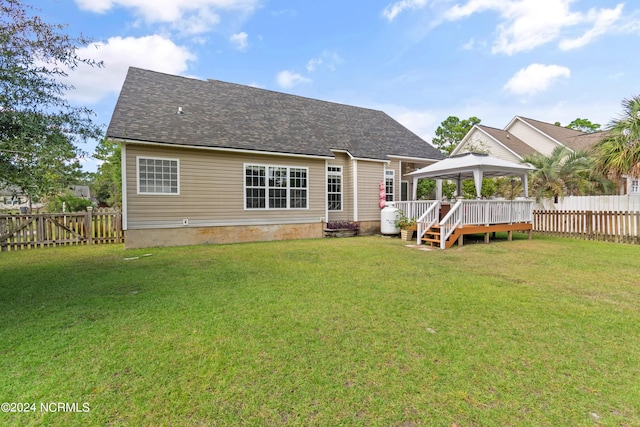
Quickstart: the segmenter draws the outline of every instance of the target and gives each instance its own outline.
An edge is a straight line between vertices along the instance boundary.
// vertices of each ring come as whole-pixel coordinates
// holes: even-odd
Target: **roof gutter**
[[[121,143],[126,145],[128,144],[143,145],[170,148],[179,148],[200,150],[226,152],[240,153],[257,154],[277,156],[288,157],[294,157],[318,159],[335,159],[335,156],[328,155],[327,156],[295,153],[289,153],[268,151],[245,149],[241,149],[221,147],[216,147],[198,146],[179,144],[165,143],[127,139],[111,137],[106,137],[112,141]]]

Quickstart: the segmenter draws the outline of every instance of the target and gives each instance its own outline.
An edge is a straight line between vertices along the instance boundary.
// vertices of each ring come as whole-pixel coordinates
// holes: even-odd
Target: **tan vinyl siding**
[[[326,202],[325,197],[326,181],[325,160],[204,150],[171,148],[137,145],[126,145],[127,219],[129,228],[141,228],[182,226],[182,219],[189,219],[189,225],[227,225],[320,222],[325,215]],[[245,164],[254,164],[274,166],[304,167],[308,168],[308,209],[245,209],[244,184]],[[180,195],[153,195],[137,194],[136,156],[175,159],[179,159],[179,171]]]
[[[329,221],[344,220],[353,220],[354,216],[353,191],[353,160],[345,153],[336,152],[335,155],[335,159],[328,160],[327,165],[330,166],[338,166],[342,167],[342,211],[329,211]]]
[[[367,161],[359,160],[357,164],[358,178],[358,221],[380,221],[379,192],[380,184],[384,179],[384,170],[385,164],[380,162]],[[396,170],[396,184],[399,192],[399,172]]]
[[[516,120],[510,128],[506,130],[521,140],[527,142],[525,143],[537,151],[545,155],[550,155],[554,148],[558,146],[558,144],[546,136],[519,120]]]

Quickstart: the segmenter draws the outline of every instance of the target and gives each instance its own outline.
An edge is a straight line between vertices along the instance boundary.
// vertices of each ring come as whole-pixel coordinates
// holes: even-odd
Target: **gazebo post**
[[[442,180],[440,179],[436,179],[436,200],[442,201]]]
[[[412,200],[415,201],[417,200],[417,196],[418,180],[419,178],[415,177],[417,178],[413,178],[412,196]]]
[[[481,199],[481,194],[483,175],[483,171],[479,169],[474,169],[473,171],[475,187],[476,191],[477,199]]]

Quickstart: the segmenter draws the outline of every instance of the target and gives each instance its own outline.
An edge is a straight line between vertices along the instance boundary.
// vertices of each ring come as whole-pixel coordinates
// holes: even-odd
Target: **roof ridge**
[[[253,90],[266,92],[287,97],[293,97],[314,102],[320,102],[352,108],[379,112],[385,114],[385,112],[379,109],[370,108],[351,105],[343,102],[325,100],[294,94],[284,92],[245,84],[210,78],[202,79],[202,78],[177,75],[159,71],[130,66],[129,68],[145,73],[152,73],[161,74],[169,77],[193,80],[207,84],[212,83],[235,86],[243,89],[244,90]]]
[[[390,155],[417,158],[442,158],[441,152],[383,111],[379,110],[317,99],[214,79],[203,80],[134,67],[130,67],[106,133],[108,137],[134,141],[145,141],[184,146],[241,150],[256,149],[267,152],[326,156],[333,149],[348,150],[354,157],[387,160]]]

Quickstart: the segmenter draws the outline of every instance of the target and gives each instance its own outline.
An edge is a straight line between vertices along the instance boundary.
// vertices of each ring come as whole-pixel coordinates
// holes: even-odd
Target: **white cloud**
[[[191,13],[183,14],[180,19],[171,20],[171,27],[181,33],[189,35],[196,35],[205,33],[210,31],[220,23],[220,18],[218,14],[209,8],[203,8]]]
[[[426,6],[428,0],[401,0],[397,2],[386,6],[382,13],[384,17],[390,21],[393,21],[397,15],[407,9],[417,9]]]
[[[177,29],[189,34],[197,34],[211,30],[220,20],[218,11],[234,11],[242,13],[250,13],[254,11],[260,0],[134,0],[76,0],[77,5],[82,9],[98,13],[105,13],[114,8],[118,7],[132,9],[148,23],[170,23]]]
[[[85,103],[96,103],[109,94],[118,93],[122,85],[129,66],[133,66],[173,74],[182,74],[188,69],[188,62],[196,59],[195,55],[185,48],[174,44],[171,40],[158,35],[153,35],[139,38],[129,37],[125,38],[119,37],[109,38],[106,43],[94,43],[77,51],[78,55],[83,58],[92,59],[104,62],[104,68],[79,67],[76,71],[69,71],[69,76],[65,82],[73,85],[76,89],[68,93],[69,100]]]
[[[426,141],[430,142],[434,135],[437,121],[436,117],[432,112],[416,110],[402,110],[389,113],[393,117],[401,124]]]
[[[476,39],[472,38],[467,42],[465,43],[461,46],[463,50],[472,50],[476,44],[475,40]]]
[[[241,33],[234,34],[230,36],[230,41],[237,49],[242,50],[246,50],[248,46],[248,34],[245,32],[239,32]]]
[[[309,72],[313,72],[318,66],[322,64],[323,61],[322,58],[313,58],[309,60],[306,66],[307,71]]]
[[[287,88],[291,88],[299,84],[311,82],[311,79],[305,77],[297,73],[292,72],[287,70],[285,70],[278,73],[276,79],[277,83],[280,87]]]
[[[508,91],[518,95],[532,95],[547,90],[552,83],[561,78],[569,78],[571,73],[569,68],[563,66],[555,65],[533,64],[518,71],[507,83],[503,88]]]
[[[565,30],[572,27],[579,27],[588,24],[595,24],[584,35],[576,39],[563,41],[561,46],[564,50],[581,46],[591,41],[598,36],[608,31],[620,15],[623,5],[619,4],[615,9],[592,9],[587,13],[575,12],[571,10],[572,0],[468,0],[463,4],[457,4],[449,9],[445,14],[445,18],[449,20],[459,20],[484,11],[495,11],[500,15],[501,21],[497,27],[497,37],[493,45],[492,52],[510,55],[520,52],[530,50],[560,38]]]
[[[596,11],[595,9],[590,10],[587,19],[590,21],[594,22],[593,27],[578,38],[562,40],[559,45],[560,49],[567,50],[579,48],[589,43],[601,35],[606,33],[612,29],[615,23],[619,20],[622,15],[623,4],[618,4],[615,9],[604,9]]]
[[[312,72],[316,70],[320,65],[323,65],[331,71],[335,71],[336,67],[344,62],[344,61],[337,52],[332,51],[324,50],[320,56],[315,58],[310,59],[307,63],[306,68],[308,72]]]
[[[401,124],[426,141],[430,142],[434,135],[438,124],[436,115],[433,111],[425,110],[418,110],[395,104],[371,104],[363,103],[365,107],[385,112]]]

